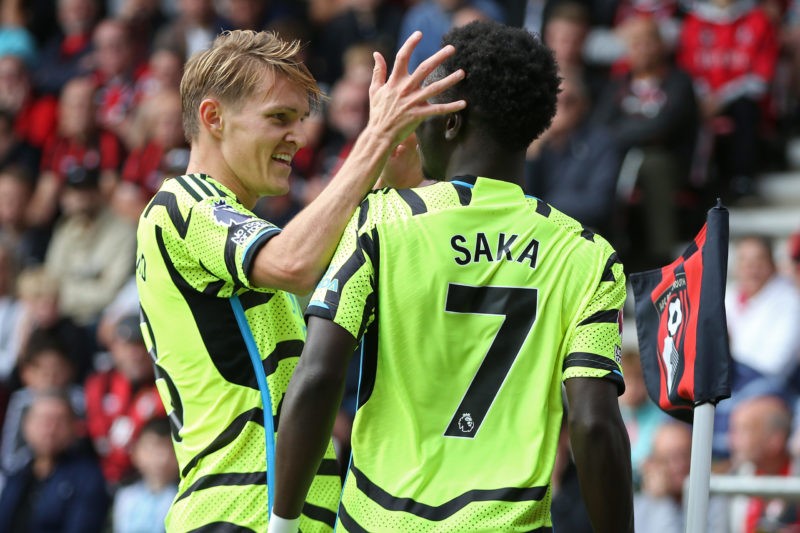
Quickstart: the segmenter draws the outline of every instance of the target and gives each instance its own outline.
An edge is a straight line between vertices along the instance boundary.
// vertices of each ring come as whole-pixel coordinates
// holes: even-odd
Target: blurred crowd
[[[304,59],[329,98],[306,119],[308,144],[294,157],[291,194],[261,199],[255,210],[261,216],[281,226],[317,195],[342,163],[368,118],[368,91],[376,48],[389,58],[413,30],[425,34],[412,59],[412,68],[435,50],[446,29],[484,17],[527,27],[553,49],[564,81],[552,127],[529,147],[524,179],[526,190],[610,238],[630,272],[668,263],[699,228],[716,196],[729,203],[757,203],[759,175],[786,167],[785,144],[800,132],[800,0],[265,0],[0,0],[0,481],[0,531],[158,531],[177,488],[178,474],[167,416],[158,395],[152,361],[141,337],[134,277],[135,223],[163,179],[183,173],[189,156],[181,121],[180,77],[185,58],[209,45],[218,32],[229,29],[269,30],[306,43]],[[800,433],[793,422],[800,393],[800,275],[800,237],[789,242],[792,265],[776,264],[770,240],[753,235],[737,243],[727,308],[733,358],[734,398],[719,405],[715,439],[715,467],[718,471],[793,476],[800,453]],[[683,479],[688,471],[690,428],[666,419],[645,395],[636,352],[623,357],[628,392],[620,399],[631,436],[637,496],[637,531],[682,531]],[[786,503],[744,498],[712,502],[710,531],[790,531],[800,512]],[[581,531],[583,515],[573,507],[577,486],[565,442],[554,480],[554,516],[566,531]],[[334,428],[340,450],[347,450],[349,403]]]

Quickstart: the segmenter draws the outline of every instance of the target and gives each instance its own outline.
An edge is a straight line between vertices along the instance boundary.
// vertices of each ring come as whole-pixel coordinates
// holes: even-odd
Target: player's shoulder
[[[539,198],[528,196],[526,198],[531,208],[536,214],[540,223],[549,229],[552,233],[554,238],[570,242],[585,253],[602,257],[607,257],[615,252],[611,244],[603,236]]]
[[[393,221],[426,214],[458,206],[464,204],[457,187],[450,183],[444,182],[439,182],[428,186],[406,189],[399,189],[388,187],[374,190],[369,193],[362,202],[356,215],[359,219],[358,228],[368,225],[375,226]]]

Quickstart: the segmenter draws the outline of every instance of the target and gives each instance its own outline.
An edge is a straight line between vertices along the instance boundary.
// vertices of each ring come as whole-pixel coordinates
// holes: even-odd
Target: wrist
[[[297,533],[299,530],[299,526],[300,518],[290,519],[283,518],[278,516],[273,512],[269,518],[268,533]]]

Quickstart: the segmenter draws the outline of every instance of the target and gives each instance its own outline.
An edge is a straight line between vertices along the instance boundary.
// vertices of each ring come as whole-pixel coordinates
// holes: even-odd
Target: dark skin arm
[[[568,404],[568,421],[573,454],[578,472],[581,491],[594,531],[598,533],[618,533],[633,532],[633,512],[632,479],[629,438],[619,411],[616,385],[607,380],[592,378],[572,378],[565,381]]]
[[[342,399],[348,364],[357,343],[349,332],[333,322],[313,316],[309,319],[307,340],[299,362],[288,387],[283,403],[276,447],[276,490],[273,509],[274,515],[292,520],[300,515],[306,496],[328,444],[338,409]]]

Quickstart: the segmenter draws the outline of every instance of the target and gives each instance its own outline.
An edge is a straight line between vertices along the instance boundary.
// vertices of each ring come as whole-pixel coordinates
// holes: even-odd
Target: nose
[[[285,138],[287,142],[293,143],[298,149],[303,148],[307,144],[308,140],[308,136],[305,130],[305,127],[303,123],[298,121],[295,126],[290,129]]]

